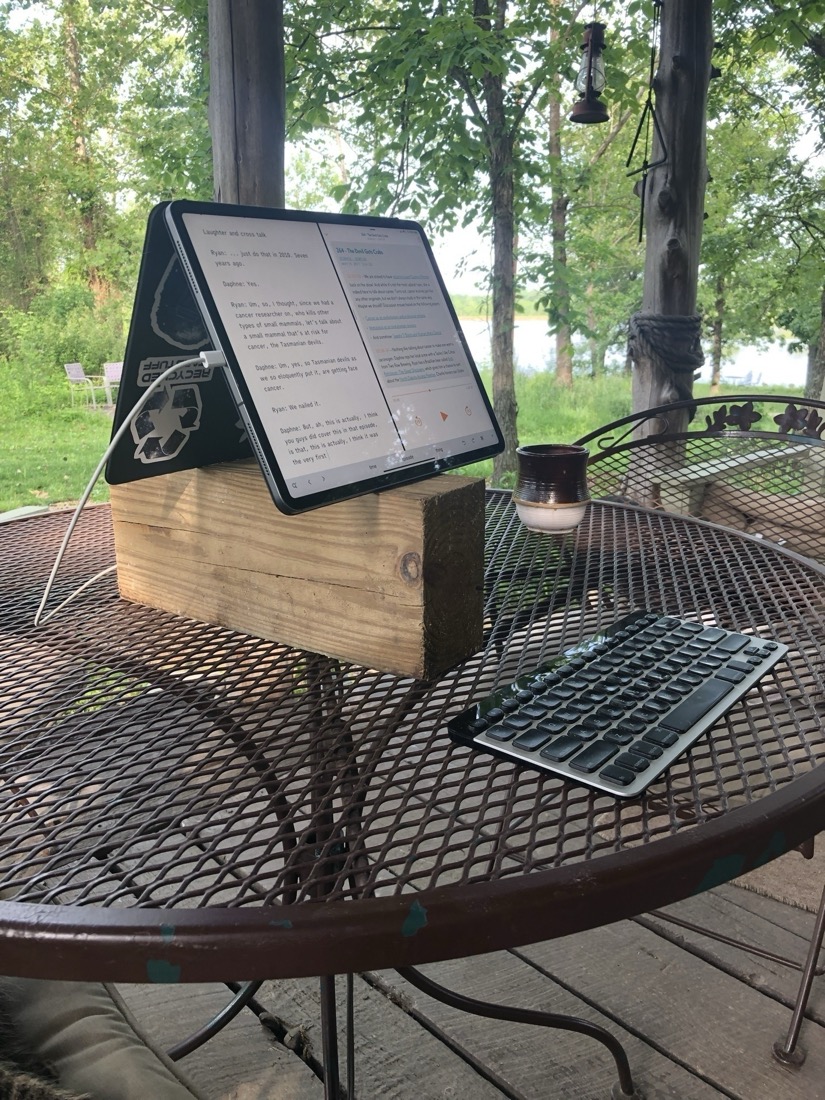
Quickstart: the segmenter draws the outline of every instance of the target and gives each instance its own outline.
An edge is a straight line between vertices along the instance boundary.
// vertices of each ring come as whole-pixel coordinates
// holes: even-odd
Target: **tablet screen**
[[[426,476],[500,452],[504,442],[422,230],[417,223],[220,205],[173,202],[167,209],[167,220],[192,282],[208,328],[228,363],[230,387],[251,429],[252,440],[278,505],[291,512]]]

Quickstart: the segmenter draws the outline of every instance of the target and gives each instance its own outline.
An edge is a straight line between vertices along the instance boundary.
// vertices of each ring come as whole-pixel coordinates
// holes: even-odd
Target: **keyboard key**
[[[659,666],[659,670],[667,673],[671,675],[675,675],[681,672],[684,666],[684,660],[678,660],[671,658],[662,661]]]
[[[623,718],[626,712],[625,707],[609,704],[600,708],[596,713],[598,717],[608,719],[612,721],[617,721]]]
[[[687,633],[691,635],[701,633],[703,629],[700,624],[689,622],[683,622],[679,628],[679,632]]]
[[[534,700],[534,701],[522,707],[518,713],[531,719],[536,720],[545,716],[549,709],[547,705]]]
[[[551,692],[546,694],[554,700],[564,700],[575,697],[576,691],[565,683],[553,688]]]
[[[513,746],[522,749],[532,751],[539,749],[549,740],[551,735],[536,728],[526,733],[521,734],[512,741]]]
[[[682,697],[681,693],[672,690],[668,688],[657,693],[654,697],[654,703],[662,706],[663,710],[679,702]]]
[[[728,667],[719,669],[715,674],[717,678],[736,684],[737,683],[741,683],[745,678],[745,674],[742,672]]]
[[[591,667],[582,670],[577,674],[577,678],[586,681],[588,685],[599,684],[602,678],[602,674]]]
[[[660,727],[654,727],[646,732],[643,736],[643,740],[661,747],[669,747],[677,743],[678,739],[678,734],[669,729],[664,729]]]
[[[660,758],[663,753],[663,749],[657,745],[640,740],[632,745],[630,750],[635,754],[644,756],[652,760]]]
[[[533,725],[533,720],[519,713],[508,715],[501,724],[516,731],[525,730]]]
[[[541,674],[537,679],[548,687],[555,685],[560,683],[562,678],[555,672],[547,672]]]
[[[629,733],[618,728],[614,728],[609,730],[603,734],[603,739],[620,746],[625,746],[631,743],[636,735]]]
[[[632,752],[623,752],[616,757],[613,763],[619,766],[631,769],[636,772],[641,772],[647,769],[652,763],[651,759],[643,755],[638,755]]]
[[[597,741],[584,749],[569,761],[569,766],[579,771],[590,773],[596,771],[619,750],[616,746],[604,741]]]
[[[566,761],[567,759],[582,748],[582,743],[579,739],[568,736],[561,736],[540,751],[540,757],[550,760],[560,762]]]
[[[568,728],[567,732],[569,736],[577,738],[582,741],[589,741],[596,737],[597,731],[590,729],[582,724],[581,724]]]
[[[606,678],[604,685],[605,689],[609,690],[618,689],[625,687],[633,682],[632,676],[622,672],[614,672]]]
[[[662,712],[662,707],[646,704],[638,707],[634,713],[635,717],[642,719],[647,722],[657,722]]]
[[[566,722],[567,724],[578,723],[581,718],[581,713],[577,710],[566,707],[556,711],[554,715],[558,720]]]
[[[586,714],[594,709],[595,704],[588,700],[583,698],[570,700],[567,705],[567,709],[574,711],[578,714]]]
[[[515,737],[517,730],[501,725],[496,725],[489,728],[486,732],[486,737],[499,741],[508,741]]]
[[[599,716],[597,712],[596,714],[590,714],[584,717],[581,724],[586,728],[597,732],[610,729],[613,723],[611,719]]]
[[[682,732],[686,731],[732,690],[732,685],[728,682],[715,678],[711,678],[702,685],[690,696],[684,700],[669,714],[660,723],[668,728]]]
[[[750,643],[750,638],[740,634],[729,634],[716,644],[714,648],[715,652],[721,652],[727,654],[738,652]]]
[[[712,643],[716,643],[722,639],[726,633],[724,629],[716,627],[704,628],[701,633],[697,636],[699,639],[708,641]]]
[[[705,682],[705,677],[698,673],[691,671],[684,671],[678,678],[679,682],[684,682],[688,687],[698,686]]]
[[[617,729],[622,732],[635,736],[643,732],[649,724],[642,719],[632,716],[628,716],[618,724]]]
[[[597,688],[591,688],[582,694],[582,699],[585,700],[594,705],[599,705],[606,702],[610,697],[607,692]]]
[[[621,786],[627,786],[635,780],[637,775],[633,772],[614,763],[606,766],[599,774],[601,777]]]
[[[562,733],[567,729],[567,723],[558,720],[554,718],[547,718],[540,721],[535,728],[551,735]]]

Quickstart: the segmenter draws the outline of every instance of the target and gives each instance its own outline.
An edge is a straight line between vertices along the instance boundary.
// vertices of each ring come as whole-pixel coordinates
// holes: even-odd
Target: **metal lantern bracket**
[[[652,0],[654,8],[649,67],[648,90],[643,110],[626,163],[626,169],[630,167],[643,131],[645,132],[645,152],[643,161],[640,167],[630,170],[627,174],[628,178],[641,173],[640,203],[639,243],[643,238],[645,200],[648,175],[654,169],[666,164],[669,156],[666,141],[658,118],[653,100],[653,89],[660,15],[663,0]],[[651,121],[662,151],[661,156],[653,162],[648,161],[649,133]]]
[[[641,166],[626,173],[628,178],[642,173],[640,197],[639,243],[643,238],[645,200],[648,175],[653,169],[665,165],[668,160],[668,151],[662,130],[652,100],[649,96],[639,123],[626,164],[629,168],[641,134],[642,128],[648,119],[652,120],[654,129],[662,150],[662,156],[654,162],[648,162],[646,154]]]

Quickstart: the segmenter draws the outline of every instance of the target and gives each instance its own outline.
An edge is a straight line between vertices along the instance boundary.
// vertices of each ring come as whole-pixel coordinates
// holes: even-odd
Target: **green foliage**
[[[186,194],[211,195],[211,162],[207,123],[205,54],[206,4],[148,5],[138,0],[71,0],[44,0],[36,5],[0,1],[0,160],[0,307],[23,307],[50,282],[84,280],[100,296],[131,292],[147,209],[160,198]],[[11,22],[8,15],[26,10],[26,18]]]
[[[88,288],[76,284],[53,287],[35,299],[27,311],[8,308],[0,317],[0,375],[3,379],[4,402],[7,408],[14,407],[19,412],[34,412],[63,407],[70,397],[64,369],[65,362],[81,362],[88,374],[102,374],[102,362],[123,358],[123,304],[113,298],[98,306]]]

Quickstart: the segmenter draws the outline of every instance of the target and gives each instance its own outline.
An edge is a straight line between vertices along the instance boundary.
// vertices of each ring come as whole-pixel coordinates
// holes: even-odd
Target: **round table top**
[[[314,975],[433,961],[547,939],[633,915],[712,887],[781,854],[821,829],[825,804],[825,569],[769,543],[697,520],[596,501],[575,534],[551,537],[528,533],[518,522],[508,493],[489,491],[487,496],[485,649],[432,683],[399,678],[121,600],[113,571],[91,584],[44,626],[33,627],[34,615],[69,515],[55,512],[0,525],[0,663],[4,688],[0,705],[0,822],[0,973],[41,977],[127,981],[200,981]],[[475,700],[637,609],[650,609],[776,639],[790,646],[785,658],[639,800],[619,800],[450,742],[444,723]],[[114,560],[109,509],[99,505],[83,514],[55,588],[53,605]]]

